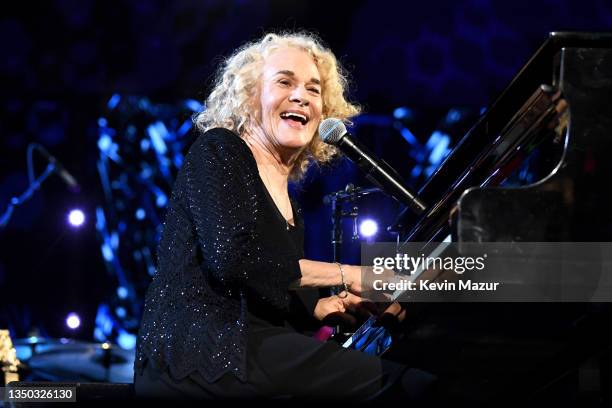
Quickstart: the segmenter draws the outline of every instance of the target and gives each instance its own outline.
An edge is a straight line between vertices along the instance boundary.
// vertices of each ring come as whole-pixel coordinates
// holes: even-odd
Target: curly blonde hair
[[[265,58],[278,48],[293,47],[304,50],[312,57],[321,77],[322,105],[322,118],[334,117],[350,123],[349,119],[360,112],[360,107],[347,101],[346,94],[348,84],[347,75],[332,52],[322,44],[315,34],[304,32],[296,33],[269,33],[258,40],[244,45],[224,61],[217,73],[213,89],[206,101],[205,109],[194,118],[195,123],[202,132],[217,127],[230,129],[242,136],[253,111],[252,101],[257,94]],[[320,140],[317,133],[298,157],[289,177],[293,180],[298,180],[303,176],[310,162],[323,163],[328,162],[336,153],[336,149]]]

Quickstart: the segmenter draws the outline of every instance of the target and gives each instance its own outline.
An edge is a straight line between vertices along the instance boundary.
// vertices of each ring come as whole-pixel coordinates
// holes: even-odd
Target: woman
[[[137,349],[135,384],[137,394],[145,397],[196,398],[319,397],[375,398],[384,391],[395,388],[416,397],[430,380],[424,373],[305,336],[296,331],[294,322],[312,317],[321,320],[329,314],[355,308],[360,299],[360,267],[320,262],[303,259],[303,224],[288,195],[288,179],[299,179],[311,161],[326,162],[335,154],[333,147],[323,144],[317,136],[318,125],[324,117],[335,117],[346,120],[358,112],[358,108],[346,101],[344,95],[346,82],[333,54],[310,35],[300,34],[277,35],[269,34],[259,41],[244,46],[225,62],[203,112],[195,120],[203,133],[190,149],[175,185],[158,253],[158,270],[147,294]],[[309,307],[301,307],[293,290],[297,287],[327,287],[342,285],[349,293],[317,300]]]

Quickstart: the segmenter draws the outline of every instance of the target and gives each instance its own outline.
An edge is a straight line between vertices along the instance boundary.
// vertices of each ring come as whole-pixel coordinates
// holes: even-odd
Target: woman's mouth
[[[280,116],[283,121],[293,128],[300,129],[304,128],[307,123],[308,123],[309,119],[308,115],[302,112],[292,111],[284,111],[286,112],[281,112]]]

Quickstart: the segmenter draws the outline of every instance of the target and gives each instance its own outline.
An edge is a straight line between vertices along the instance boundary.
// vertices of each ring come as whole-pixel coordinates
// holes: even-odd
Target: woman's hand
[[[342,267],[345,273],[345,282],[350,293],[355,295],[359,295],[363,292],[361,267],[352,265],[343,265]]]
[[[338,296],[342,302],[344,309],[348,312],[359,315],[366,318],[372,315],[378,315],[383,319],[392,319],[398,322],[402,322],[406,317],[406,310],[403,305],[397,302],[387,303],[377,303],[343,291]]]
[[[374,273],[372,266],[361,266],[343,265],[343,269],[345,272],[345,283],[347,283],[348,290],[350,293],[376,301],[383,300],[390,298],[390,293],[387,297],[387,292],[382,292],[378,290],[374,290],[374,282],[379,280],[380,281],[388,283],[397,281],[400,277],[391,269],[385,268],[382,273]]]
[[[338,296],[342,302],[344,307],[347,311],[366,318],[372,315],[377,313],[377,309],[376,305],[372,302],[368,300],[347,292],[343,291]]]
[[[314,313],[314,317],[319,320],[322,321],[328,316],[333,313],[345,313],[346,309],[344,302],[337,296],[328,297],[319,299],[315,307]]]
[[[350,295],[355,297],[342,299],[338,296],[333,296],[320,299],[319,300],[315,308],[314,317],[321,321],[324,325],[331,326],[340,326],[351,329],[357,325],[357,319],[351,314],[347,313],[347,305],[352,309],[356,307],[356,302],[355,298],[361,299],[353,295]]]
[[[343,291],[338,295],[319,299],[314,311],[314,317],[321,321],[336,313],[338,318],[340,318],[339,314],[345,315],[342,318],[350,320],[351,322],[357,320],[353,318],[346,316],[347,311],[348,312],[364,317],[368,317],[371,315],[376,313],[377,309],[375,304],[358,296]]]

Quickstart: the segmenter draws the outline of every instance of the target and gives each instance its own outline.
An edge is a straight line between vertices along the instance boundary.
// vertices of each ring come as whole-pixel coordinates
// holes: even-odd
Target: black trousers
[[[182,379],[172,378],[167,371],[161,370],[149,361],[141,375],[135,375],[135,391],[137,397],[151,399],[256,399],[265,398],[324,399],[336,399],[363,401],[401,398],[405,401],[417,401],[427,397],[436,379],[433,375],[417,369],[412,369],[400,364],[371,356],[358,351],[345,349],[332,342],[323,343],[310,337],[300,334],[289,328],[274,326],[254,317],[249,319],[249,332],[247,354],[247,382],[242,382],[230,373],[210,384],[198,372]]]

